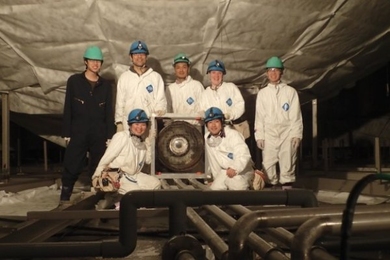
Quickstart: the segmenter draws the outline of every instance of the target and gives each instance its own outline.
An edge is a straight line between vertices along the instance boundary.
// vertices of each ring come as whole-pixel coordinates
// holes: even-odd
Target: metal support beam
[[[318,164],[318,131],[317,112],[318,112],[317,107],[317,99],[313,99],[312,102],[312,164],[313,168],[316,168]]]
[[[8,93],[1,92],[2,118],[2,161],[0,173],[0,183],[2,182],[6,183],[9,181],[10,173],[10,138],[9,115],[9,97]]]

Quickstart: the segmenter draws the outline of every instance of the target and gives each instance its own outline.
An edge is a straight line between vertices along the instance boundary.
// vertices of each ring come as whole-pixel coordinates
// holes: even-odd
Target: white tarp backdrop
[[[286,67],[283,79],[298,90],[303,96],[323,99],[336,94],[342,88],[349,86],[362,77],[387,64],[390,59],[390,0],[334,0],[322,1],[300,0],[187,0],[0,0],[0,91],[9,91],[11,111],[30,114],[62,114],[66,80],[72,74],[84,70],[82,55],[89,45],[99,45],[104,53],[102,76],[116,81],[118,77],[130,64],[128,53],[131,42],[139,39],[146,42],[150,51],[148,64],[162,74],[166,84],[173,82],[172,58],[179,52],[186,52],[192,60],[192,75],[207,86],[208,82],[205,73],[208,63],[214,59],[223,59],[227,68],[226,81],[232,81],[243,88],[256,85],[260,87],[265,84],[264,65],[268,57],[276,55],[281,57]]]

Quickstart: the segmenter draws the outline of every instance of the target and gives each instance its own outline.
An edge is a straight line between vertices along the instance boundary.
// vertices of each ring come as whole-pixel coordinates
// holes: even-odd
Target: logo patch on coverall
[[[289,109],[289,104],[287,103],[285,103],[282,107],[283,110],[288,111]]]
[[[226,100],[226,104],[229,106],[231,106],[233,104],[233,100],[232,102],[231,98],[230,98]]]
[[[146,88],[146,89],[149,93],[153,92],[153,86],[152,85],[148,85]]]
[[[191,97],[190,97],[185,101],[190,105],[192,105],[194,103],[194,99]]]
[[[228,153],[227,157],[231,159],[233,159],[233,153]]]

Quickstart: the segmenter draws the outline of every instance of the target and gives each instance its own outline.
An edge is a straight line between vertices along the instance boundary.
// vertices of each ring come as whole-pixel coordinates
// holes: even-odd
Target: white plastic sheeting
[[[389,60],[390,34],[390,1],[376,0],[343,0],[321,1],[299,0],[289,1],[243,0],[239,1],[217,0],[191,0],[185,1],[164,0],[0,0],[0,91],[10,91],[10,111],[32,114],[62,114],[64,90],[67,78],[73,73],[84,70],[82,56],[86,47],[93,44],[102,47],[105,58],[102,75],[115,81],[129,65],[128,51],[131,41],[142,39],[148,44],[150,51],[149,65],[162,74],[166,84],[172,81],[172,59],[177,52],[187,52],[193,63],[193,76],[207,84],[205,73],[208,62],[218,58],[225,62],[227,70],[226,80],[240,84],[264,84],[264,63],[269,56],[278,55],[284,60],[286,68],[284,79],[299,90],[320,98],[335,94],[342,87],[386,64]]]

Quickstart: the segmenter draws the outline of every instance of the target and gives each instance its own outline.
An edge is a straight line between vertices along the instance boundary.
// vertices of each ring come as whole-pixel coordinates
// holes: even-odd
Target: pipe
[[[227,245],[222,239],[195,211],[195,210],[189,207],[188,209],[187,207],[187,214],[188,218],[195,227],[199,233],[212,250],[217,259],[222,259],[224,254],[228,251],[228,247]]]
[[[265,231],[268,234],[277,239],[283,243],[288,246],[290,246],[293,240],[294,236],[294,234],[283,228],[266,228]],[[327,252],[324,248],[319,246],[314,246],[311,251],[311,255],[312,259],[321,260],[338,260],[334,256]]]
[[[341,216],[344,209],[344,205],[340,205],[338,206],[331,206],[322,208],[292,209],[280,209],[272,211],[256,211],[243,215],[232,228],[229,237],[229,259],[241,259],[241,251],[243,251],[247,237],[255,228],[276,227],[297,227],[309,219],[318,216]],[[390,204],[380,204],[382,205],[366,206],[358,206],[356,209],[355,214],[387,212],[390,212]]]
[[[294,235],[286,229],[280,227],[278,228],[264,228],[265,232],[277,239],[286,245],[291,245]],[[336,259],[322,248],[319,247],[312,251],[312,255],[314,259],[321,260],[336,260]],[[253,212],[247,208],[240,205],[229,205],[228,207],[237,213],[241,215],[244,215],[248,213]],[[248,238],[248,243],[250,246],[250,242]]]
[[[249,234],[247,241],[249,245],[255,252],[266,260],[270,259],[275,260],[288,260],[289,258],[279,249],[271,245],[253,232]],[[203,208],[216,217],[222,224],[230,229],[233,227],[236,222],[236,220],[218,207],[214,205],[210,206],[204,206]],[[228,252],[227,252],[220,259],[228,259]],[[245,259],[244,257],[239,259]]]
[[[315,241],[321,236],[329,234],[335,234],[339,235],[341,232],[342,216],[327,216],[323,217],[319,217],[311,218],[300,226],[295,234],[291,247],[291,260],[310,260],[310,251]],[[390,219],[387,213],[376,213],[374,214],[365,214],[357,215],[354,219],[352,228],[353,232],[377,231],[390,230]]]
[[[1,256],[10,258],[31,257],[59,257],[63,256],[74,257],[99,256],[106,257],[123,257],[127,256],[133,252],[136,246],[137,236],[137,207],[173,207],[177,206],[181,209],[187,206],[198,206],[214,204],[221,205],[235,204],[252,205],[281,205],[312,206],[317,205],[317,201],[312,191],[304,190],[270,191],[224,191],[180,190],[149,190],[147,191],[135,191],[127,193],[122,197],[119,215],[119,240],[106,240],[90,242],[61,242],[51,243],[47,242],[43,243],[4,243],[0,244],[0,248]],[[186,229],[185,224],[180,221],[180,219],[186,219],[186,211],[182,210],[177,210],[181,215],[175,216],[169,212],[170,224],[175,223],[177,219],[181,226],[176,226],[173,230],[174,232],[185,233]]]

